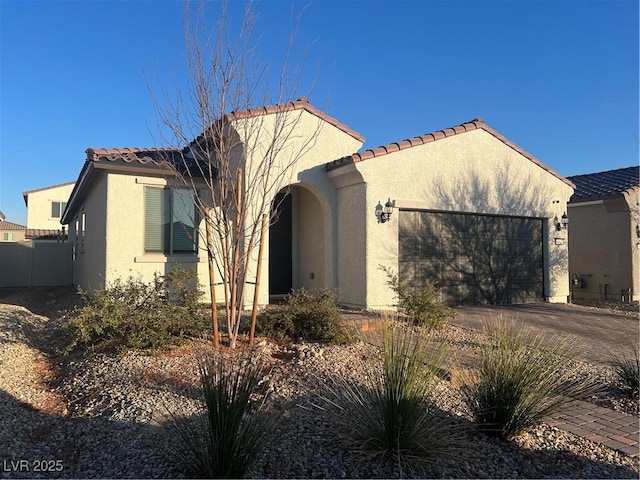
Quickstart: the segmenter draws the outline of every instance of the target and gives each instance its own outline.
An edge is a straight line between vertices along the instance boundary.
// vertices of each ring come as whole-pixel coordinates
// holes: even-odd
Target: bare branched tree
[[[185,3],[185,33],[189,82],[186,91],[164,90],[160,101],[156,100],[161,123],[172,138],[166,139],[180,151],[179,160],[167,161],[181,189],[188,189],[198,220],[205,223],[205,234],[197,227],[191,229],[194,235],[200,235],[199,246],[207,251],[210,267],[210,290],[212,298],[212,325],[215,345],[219,342],[215,301],[224,301],[229,347],[235,347],[242,313],[244,309],[246,286],[253,283],[256,267],[260,260],[256,255],[267,225],[275,218],[277,207],[272,204],[278,192],[290,185],[294,165],[313,146],[321,124],[318,120],[315,130],[302,132],[300,127],[303,112],[299,104],[308,102],[304,99],[292,101],[301,84],[304,60],[291,68],[291,56],[300,16],[294,19],[290,37],[277,74],[270,72],[269,64],[260,60],[253,42],[256,18],[251,3],[247,4],[239,23],[230,17],[227,1],[211,5],[201,2],[197,11],[191,11],[189,2]],[[208,29],[206,20],[208,6],[219,7],[214,28]],[[222,298],[216,298],[216,284],[224,286]],[[254,319],[257,298],[254,294]],[[270,79],[275,77],[277,84],[270,84]]]

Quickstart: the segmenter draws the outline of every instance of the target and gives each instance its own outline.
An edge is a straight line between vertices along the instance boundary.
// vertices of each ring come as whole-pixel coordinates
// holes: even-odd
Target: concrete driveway
[[[634,343],[638,345],[640,341],[640,325],[639,316],[574,305],[540,303],[503,306],[456,307],[457,316],[451,323],[462,327],[482,330],[487,321],[499,317],[510,319],[519,324],[525,324],[534,331],[561,335],[577,341],[577,346],[580,358],[591,363],[607,364],[611,361],[612,355],[631,355]]]

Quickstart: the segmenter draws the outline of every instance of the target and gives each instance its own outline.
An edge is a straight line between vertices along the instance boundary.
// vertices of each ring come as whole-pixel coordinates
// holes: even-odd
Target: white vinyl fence
[[[72,284],[72,243],[63,243],[24,241],[22,242],[0,242],[0,287],[62,286]]]

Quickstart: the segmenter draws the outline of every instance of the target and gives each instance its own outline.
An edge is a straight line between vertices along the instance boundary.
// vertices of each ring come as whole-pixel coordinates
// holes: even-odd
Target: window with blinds
[[[168,255],[180,253],[195,253],[197,244],[196,219],[194,196],[193,192],[187,189],[177,189],[173,190],[164,188],[145,187],[145,252],[163,253]]]

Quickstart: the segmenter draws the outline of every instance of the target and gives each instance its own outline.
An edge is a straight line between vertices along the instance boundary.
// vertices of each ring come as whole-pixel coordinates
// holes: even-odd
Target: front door
[[[279,193],[274,201],[274,208],[278,209],[276,216],[275,223],[269,228],[269,296],[281,296],[289,294],[292,289],[292,200],[291,194],[285,194]]]

